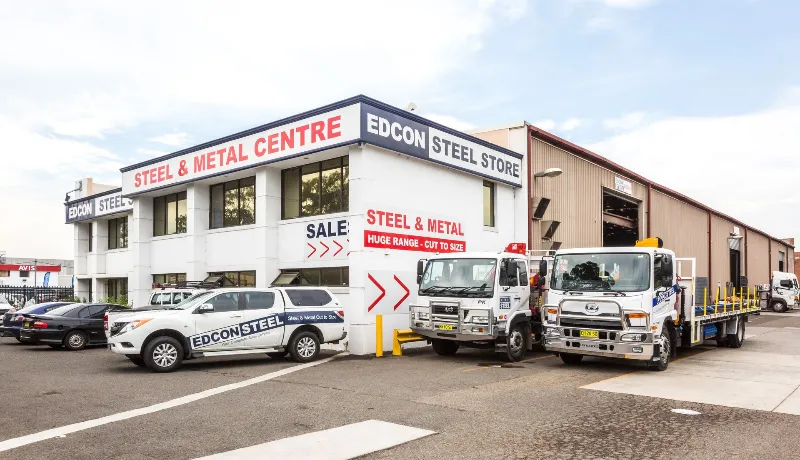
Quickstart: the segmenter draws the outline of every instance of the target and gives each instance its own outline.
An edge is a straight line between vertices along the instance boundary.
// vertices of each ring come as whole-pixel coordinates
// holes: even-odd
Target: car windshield
[[[448,259],[436,259],[428,262],[424,272],[420,286],[420,293],[425,294],[447,295],[480,294],[493,292],[494,282],[496,275],[497,259],[481,258],[452,258]]]
[[[646,253],[596,253],[592,254],[573,254],[557,255],[554,260],[553,277],[551,281],[551,289],[568,291],[611,292],[635,292],[648,290],[650,282],[650,256]]]
[[[198,300],[202,300],[214,292],[200,292],[193,295],[181,302],[165,309],[172,310],[179,310],[186,309],[198,304]]]

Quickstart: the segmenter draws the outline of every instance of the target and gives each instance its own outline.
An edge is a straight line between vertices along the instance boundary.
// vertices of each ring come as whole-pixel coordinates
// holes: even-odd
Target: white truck
[[[531,290],[529,282],[529,262],[524,243],[513,243],[501,252],[442,254],[418,261],[417,269],[418,301],[410,306],[409,313],[410,329],[428,340],[437,354],[444,355],[454,354],[462,346],[467,347],[493,349],[505,359],[518,362],[532,345],[532,337],[537,319],[529,302]],[[540,273],[540,283],[544,282],[544,273]],[[540,270],[547,270],[545,262]]]
[[[660,238],[653,238],[637,243],[636,247],[613,247],[559,250],[555,254],[547,301],[544,307],[544,344],[546,350],[554,352],[567,364],[579,364],[585,355],[645,361],[651,369],[664,371],[675,354],[677,347],[690,347],[701,344],[707,339],[716,339],[718,344],[735,348],[741,347],[745,336],[745,325],[750,315],[759,312],[755,299],[722,298],[716,304],[708,305],[707,298],[695,303],[696,259],[678,259],[671,250],[664,249]]]
[[[765,300],[763,309],[770,309],[776,312],[783,312],[800,306],[800,289],[797,276],[792,273],[773,271],[770,284],[766,285],[761,288],[763,293],[761,297]]]
[[[223,354],[233,351],[248,353],[264,353],[274,358],[282,358],[289,353],[296,362],[307,362],[313,360],[319,352],[321,343],[337,343],[346,337],[343,308],[337,298],[326,288],[296,287],[272,287],[268,288],[219,288],[201,292],[174,306],[157,310],[131,312],[115,311],[107,313],[104,319],[104,327],[109,348],[112,352],[123,355],[139,367],[146,367],[155,372],[169,372],[178,368],[183,360]]]

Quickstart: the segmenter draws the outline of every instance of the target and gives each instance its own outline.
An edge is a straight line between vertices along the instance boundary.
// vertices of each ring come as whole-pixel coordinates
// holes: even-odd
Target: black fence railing
[[[63,301],[67,301],[73,299],[74,295],[74,287],[44,287],[22,286],[0,286],[0,296],[4,297],[9,303],[15,306],[20,307],[32,299],[37,303]]]

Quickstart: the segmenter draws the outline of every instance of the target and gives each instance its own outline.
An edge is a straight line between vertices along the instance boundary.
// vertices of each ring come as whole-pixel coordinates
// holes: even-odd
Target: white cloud
[[[183,132],[176,133],[169,133],[165,134],[152,138],[148,139],[149,141],[164,144],[170,146],[180,146],[185,144],[189,141],[189,137],[187,133]]]
[[[796,192],[797,179],[800,175],[800,128],[800,103],[737,116],[668,118],[638,126],[587,147],[657,182],[693,198],[776,237],[792,237],[800,228],[800,196]]]
[[[646,115],[644,112],[633,112],[617,118],[613,118],[604,120],[603,124],[606,129],[613,130],[631,130],[641,125],[645,121]]]
[[[578,118],[573,117],[566,120],[559,125],[559,130],[567,132],[572,131],[576,129],[581,126],[582,122],[583,121]]]
[[[476,125],[459,119],[455,117],[449,115],[435,114],[424,114],[423,117],[431,120],[435,122],[459,131],[465,132],[476,128]]]
[[[548,131],[553,131],[557,127],[557,123],[551,119],[542,119],[544,120],[533,121],[532,125],[543,130]]]
[[[136,151],[139,154],[143,155],[156,157],[165,155],[169,152],[167,152],[161,150],[146,148],[137,148]]]
[[[655,0],[603,0],[605,5],[612,8],[637,8],[651,5],[655,3]]]

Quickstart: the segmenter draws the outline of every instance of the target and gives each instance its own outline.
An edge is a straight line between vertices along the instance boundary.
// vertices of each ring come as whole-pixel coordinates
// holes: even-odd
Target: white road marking
[[[307,460],[343,460],[350,459],[389,448],[437,433],[428,430],[376,420],[368,420],[357,423],[282,439],[200,458],[195,460],[211,460],[254,459],[262,460],[295,458]]]
[[[0,452],[6,451],[26,445],[58,437],[63,437],[69,434],[96,427],[176,407],[226,392],[242,388],[270,380],[305,369],[329,362],[337,357],[347,354],[343,353],[335,356],[312,362],[291,367],[257,377],[195,393],[146,407],[127,411],[95,419],[55,428],[32,434],[6,440],[0,442]]]
[[[684,415],[701,415],[701,413],[693,410],[685,409],[671,409],[671,412]]]

